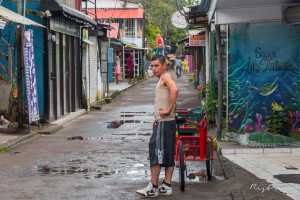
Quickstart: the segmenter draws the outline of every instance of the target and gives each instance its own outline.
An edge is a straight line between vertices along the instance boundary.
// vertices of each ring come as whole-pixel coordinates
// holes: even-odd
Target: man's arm
[[[176,100],[178,95],[178,91],[177,87],[175,83],[171,77],[170,74],[166,73],[161,77],[162,83],[166,85],[170,92],[170,103],[168,108],[165,108],[160,110],[160,114],[162,117],[170,115],[173,109],[176,104]]]

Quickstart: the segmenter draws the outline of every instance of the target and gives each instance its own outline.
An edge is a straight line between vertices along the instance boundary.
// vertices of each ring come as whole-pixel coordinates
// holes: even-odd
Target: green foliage
[[[269,132],[275,134],[288,135],[289,131],[288,115],[286,110],[276,110],[272,109],[272,111],[271,115],[266,118],[267,130]]]
[[[155,48],[156,46],[156,44],[155,43],[157,34],[161,34],[161,30],[160,29],[157,25],[149,23],[147,27],[146,26],[145,35],[149,44],[151,48]]]
[[[209,122],[211,124],[215,123],[215,117],[217,110],[217,98],[216,93],[213,88],[211,83],[210,83],[205,86],[206,93],[205,108],[206,115]]]
[[[149,44],[153,49],[155,46],[155,38],[158,33],[162,35],[166,39],[165,43],[170,45],[174,45],[180,40],[184,38],[186,34],[186,30],[178,29],[174,27],[171,23],[171,18],[172,14],[176,11],[176,0],[163,0],[165,1],[157,0],[139,0],[143,7],[145,11],[145,35]]]
[[[7,147],[0,147],[0,153],[5,153],[10,151],[11,150]]]

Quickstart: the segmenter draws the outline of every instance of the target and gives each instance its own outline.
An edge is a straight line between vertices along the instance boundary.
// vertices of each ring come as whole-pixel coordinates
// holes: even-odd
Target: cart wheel
[[[211,156],[212,146],[211,148],[211,144],[209,141],[207,144],[207,150],[206,155],[207,153],[206,158],[207,158],[206,163],[207,176],[209,181],[213,180],[212,179],[213,164]]]
[[[181,191],[184,191],[185,189],[185,170],[186,168],[184,160],[184,156],[183,145],[182,141],[179,141],[179,175],[180,187]]]

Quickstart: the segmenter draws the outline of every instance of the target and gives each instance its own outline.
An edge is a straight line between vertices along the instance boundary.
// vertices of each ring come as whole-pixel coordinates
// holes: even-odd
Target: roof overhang
[[[34,21],[15,12],[2,6],[0,6],[0,18],[2,18],[4,20],[9,22],[13,22],[19,24],[33,26],[45,28],[45,26]]]
[[[111,19],[109,18],[116,19],[143,19],[144,17],[144,9],[140,8],[97,8],[96,13],[97,19]]]
[[[98,23],[89,16],[77,10],[65,5],[60,3],[56,0],[42,0],[42,5],[44,10],[48,10],[52,13],[60,13],[69,18],[72,20],[76,21],[76,22],[81,24],[86,25],[96,26],[97,24]]]
[[[186,18],[190,26],[190,28],[198,27],[202,27],[204,28],[208,26],[208,21],[207,14],[210,7],[211,1],[212,0],[202,0],[200,4],[198,5],[193,6],[189,8],[189,12],[187,14]]]
[[[284,17],[283,11],[283,7],[287,5],[291,5],[300,1],[296,0],[250,0],[252,1],[246,0],[212,0],[210,6],[208,13],[208,19],[209,23],[222,24],[246,23],[257,22],[262,22],[281,21]]]
[[[283,16],[283,23],[288,24],[297,25],[295,24],[300,24],[300,3],[298,4],[296,4],[283,6],[282,12]]]

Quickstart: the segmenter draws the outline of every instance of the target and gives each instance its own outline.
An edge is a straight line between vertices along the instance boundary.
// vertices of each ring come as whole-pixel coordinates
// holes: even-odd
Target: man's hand
[[[169,116],[171,112],[171,110],[167,108],[161,108],[159,109],[159,113],[162,119],[163,118],[164,118]]]

